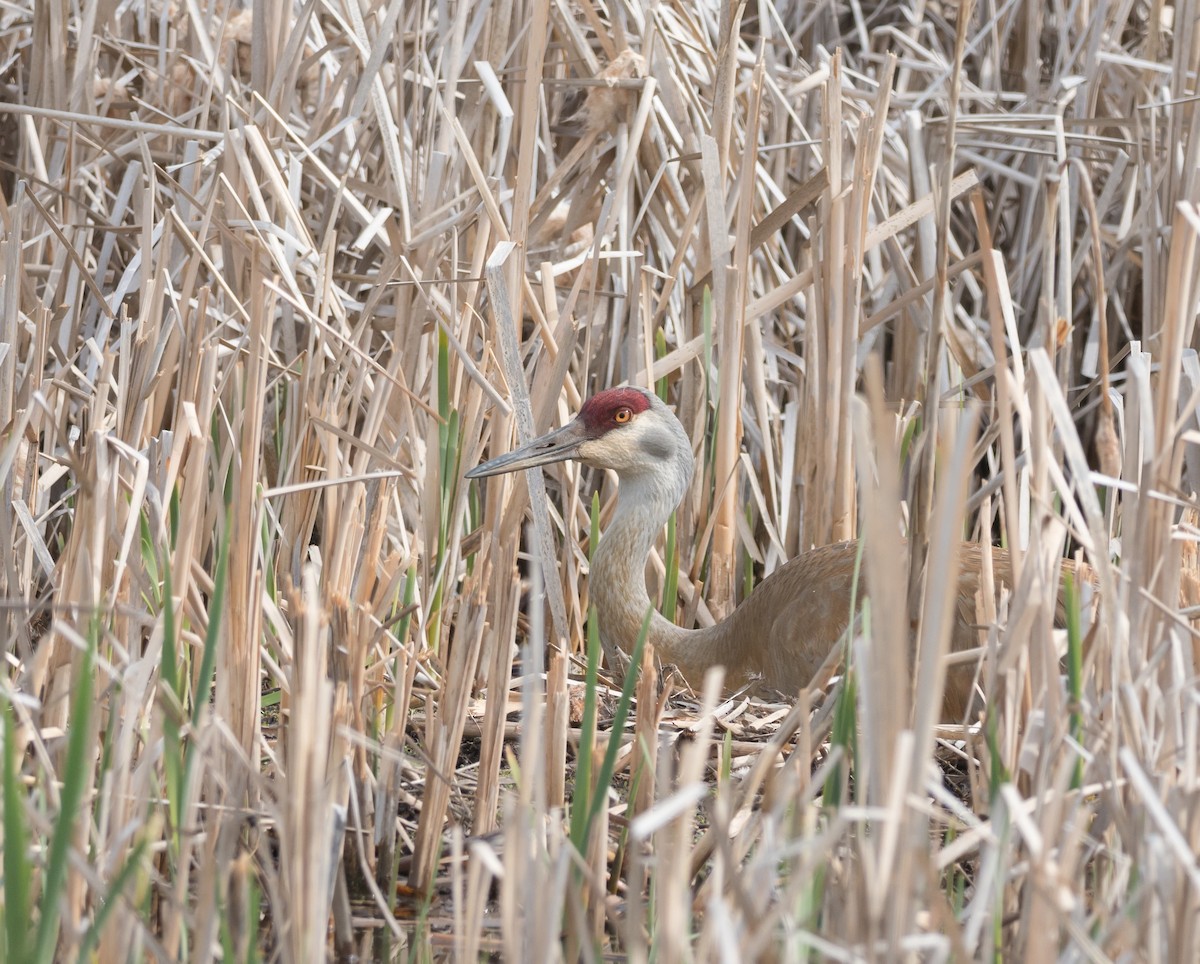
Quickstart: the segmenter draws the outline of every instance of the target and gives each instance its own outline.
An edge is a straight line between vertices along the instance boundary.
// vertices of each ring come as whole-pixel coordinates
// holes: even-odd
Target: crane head
[[[681,450],[690,464],[691,450],[686,434],[674,415],[656,395],[633,387],[620,387],[603,391],[587,400],[576,417],[567,425],[532,440],[520,448],[483,463],[466,473],[467,478],[480,478],[572,459],[594,467],[611,469],[622,475],[656,469],[662,462],[679,458]]]

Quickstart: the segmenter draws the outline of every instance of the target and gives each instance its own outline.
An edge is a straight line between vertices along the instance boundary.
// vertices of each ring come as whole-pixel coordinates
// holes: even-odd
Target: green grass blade
[[[678,602],[678,578],[679,564],[677,538],[677,513],[672,513],[668,520],[664,557],[666,572],[664,584],[661,611],[667,619],[674,621]]]
[[[1074,740],[1082,742],[1083,732],[1082,695],[1083,661],[1083,646],[1079,592],[1075,574],[1069,573],[1063,577],[1063,594],[1066,613],[1067,645],[1066,664],[1070,706],[1069,732]],[[1083,785],[1084,761],[1082,757],[1077,757],[1071,784],[1072,789],[1078,789]]]
[[[615,708],[610,733],[603,761],[595,782],[595,792],[592,797],[582,838],[584,846],[588,842],[594,822],[605,802],[607,789],[612,777],[621,743],[620,738],[631,709],[636,682],[639,675],[642,655],[654,611],[652,606],[646,614],[626,672],[621,694]],[[586,852],[581,848],[580,853]]]
[[[200,672],[191,717],[193,727],[198,726],[204,707],[208,705],[214,678],[215,664],[221,621],[224,611],[224,598],[227,587],[227,576],[231,531],[231,518],[227,509],[226,523],[223,536],[219,544],[217,561],[213,581],[213,591],[209,607],[210,616],[205,636]]]
[[[28,955],[27,944],[29,934],[31,878],[32,871],[28,857],[28,830],[24,817],[24,788],[21,781],[19,759],[16,745],[17,735],[16,723],[11,706],[6,704],[4,710],[4,763],[3,786],[4,810],[4,922],[7,947],[5,959],[15,961],[24,960]]]
[[[656,360],[663,358],[667,353],[666,335],[664,330],[660,326],[655,333],[655,356]],[[669,380],[664,376],[656,381],[655,386],[656,395],[665,403],[668,399]]]
[[[182,805],[181,734],[180,721],[185,700],[178,656],[171,568],[169,557],[164,564],[163,576],[164,584],[163,592],[164,602],[163,616],[164,628],[161,654],[160,677],[171,697],[163,708],[164,770],[170,828],[176,836],[179,831]]]
[[[586,820],[590,807],[587,803],[592,785],[591,774],[596,725],[597,707],[596,693],[601,649],[597,614],[594,606],[589,608],[587,627],[587,663],[585,675],[585,694],[578,755],[576,762],[575,788],[571,807],[570,838],[578,851],[583,854],[586,841]],[[591,505],[590,536],[589,548],[592,559],[599,544],[599,522],[600,506],[598,493],[594,493]]]
[[[585,853],[591,805],[593,752],[596,730],[597,704],[596,694],[601,646],[599,638],[597,613],[594,606],[589,608],[587,665],[585,677],[585,696],[576,769],[574,797],[571,807],[570,838],[580,854]]]
[[[60,796],[60,808],[50,843],[41,898],[41,914],[33,960],[50,964],[55,959],[62,892],[65,887],[70,846],[79,809],[85,793],[91,768],[87,764],[93,685],[93,664],[101,629],[99,621],[94,618],[76,682],[71,712],[66,759]]]

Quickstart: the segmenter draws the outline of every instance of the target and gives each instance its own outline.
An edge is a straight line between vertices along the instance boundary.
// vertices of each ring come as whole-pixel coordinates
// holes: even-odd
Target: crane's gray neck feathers
[[[693,468],[693,458],[687,437],[680,426],[676,448],[658,469],[621,472],[617,509],[594,555],[589,583],[591,596],[597,610],[602,641],[631,653],[651,604],[645,584],[646,562],[654,542],[686,492]],[[725,636],[729,621],[704,630],[688,630],[678,627],[655,609],[652,614],[648,638],[662,662],[677,665],[687,679],[697,684],[710,664],[726,662]],[[728,685],[738,681],[727,678]]]

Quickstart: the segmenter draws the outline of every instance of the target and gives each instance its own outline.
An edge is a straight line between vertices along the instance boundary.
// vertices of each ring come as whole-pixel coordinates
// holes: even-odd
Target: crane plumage
[[[652,608],[645,582],[645,564],[655,540],[688,489],[695,465],[690,440],[675,415],[655,394],[623,386],[590,397],[572,422],[469,471],[466,477],[476,479],[571,459],[617,472],[620,484],[616,510],[594,554],[589,584],[603,642],[628,654],[636,643],[647,612],[652,612],[648,638],[663,663],[674,664],[693,686],[699,685],[710,666],[724,666],[726,686],[731,688],[758,677],[768,686],[793,697],[806,687],[842,637],[852,617],[853,582],[857,543],[845,542],[817,548],[797,556],[765,579],[726,620],[705,628],[683,629]],[[962,651],[979,646],[975,599],[981,587],[982,546],[963,544],[951,651]],[[942,717],[961,721],[973,704],[974,666],[958,665],[948,672]],[[1007,552],[992,548],[993,570],[997,584],[1010,585],[1012,574]]]

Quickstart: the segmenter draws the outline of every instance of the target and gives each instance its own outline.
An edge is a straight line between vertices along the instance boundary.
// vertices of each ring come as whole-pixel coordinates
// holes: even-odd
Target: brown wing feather
[[[725,650],[722,655],[731,684],[752,675],[761,675],[767,685],[791,695],[809,685],[843,635],[851,617],[850,607],[857,543],[845,542],[816,549],[794,558],[765,580],[723,625]],[[979,544],[963,544],[962,549],[957,603],[950,645],[951,651],[960,652],[977,647],[980,642],[977,595],[981,587],[982,553]],[[944,719],[962,720],[971,702],[975,674],[974,665],[953,666],[948,674],[943,712]],[[1012,574],[1008,552],[994,547],[991,557],[996,590],[1011,586]],[[1082,578],[1095,581],[1090,569],[1065,562],[1064,571],[1078,571]],[[1061,592],[1055,614],[1059,623],[1063,618]]]

